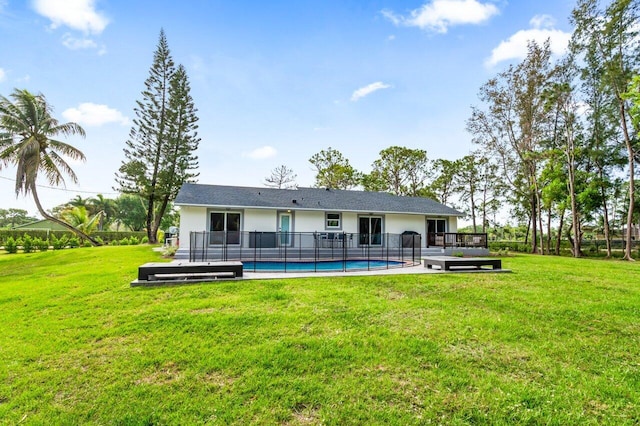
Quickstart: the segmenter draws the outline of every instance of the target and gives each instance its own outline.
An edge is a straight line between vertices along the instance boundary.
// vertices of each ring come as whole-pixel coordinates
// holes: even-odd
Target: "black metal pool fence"
[[[347,261],[356,260],[366,262],[366,266],[361,269],[385,269],[411,266],[421,264],[421,235],[415,233],[393,234],[388,233],[372,234],[337,232],[277,232],[203,231],[190,233],[189,260],[193,262],[214,261],[236,261],[253,262],[253,270],[257,270],[257,265],[261,262],[284,262],[284,272],[287,264],[298,262],[314,263],[310,270],[322,270],[316,266],[321,262],[342,262],[342,271],[348,270]]]

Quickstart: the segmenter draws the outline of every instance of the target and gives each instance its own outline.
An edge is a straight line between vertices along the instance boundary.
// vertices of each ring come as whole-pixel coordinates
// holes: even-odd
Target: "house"
[[[13,230],[24,231],[36,230],[53,231],[69,231],[69,229],[58,223],[51,221],[47,219],[43,219],[31,222],[25,224],[16,226],[12,228]]]
[[[206,231],[209,236],[203,245],[213,248],[217,246],[254,247],[259,236],[261,247],[296,246],[296,239],[289,237],[304,234],[316,236],[348,238],[349,247],[384,245],[382,235],[416,233],[421,236],[419,244],[424,248],[436,246],[461,246],[457,231],[457,220],[463,213],[428,198],[396,196],[386,193],[315,188],[280,189],[213,185],[187,183],[182,186],[175,200],[175,205],[180,207],[180,251],[189,250],[192,233]],[[486,235],[481,241],[474,235],[476,246],[486,247]]]

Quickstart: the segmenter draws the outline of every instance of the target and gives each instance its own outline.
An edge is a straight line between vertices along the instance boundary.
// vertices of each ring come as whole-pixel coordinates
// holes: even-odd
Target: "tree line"
[[[394,146],[382,150],[367,174],[357,171],[339,151],[330,147],[315,154],[309,160],[316,173],[314,186],[347,189],[358,187],[371,191],[384,191],[399,195],[430,197],[448,205],[456,199],[470,216],[473,229],[485,232],[489,217],[505,205],[509,206],[511,216],[528,224],[533,253],[560,253],[560,238],[568,238],[574,257],[580,257],[585,224],[595,224],[602,228],[606,241],[607,255],[611,257],[612,225],[614,216],[622,209],[624,216],[625,259],[630,260],[634,229],[640,229],[640,198],[635,191],[636,167],[640,160],[640,34],[639,3],[632,0],[614,0],[603,8],[598,0],[579,0],[570,16],[574,29],[567,53],[562,58],[553,58],[549,41],[540,44],[530,41],[525,59],[490,78],[479,90],[480,105],[474,106],[466,125],[476,149],[468,155],[458,160],[439,159],[430,161],[425,150]],[[272,175],[265,183],[273,187],[279,181]],[[558,230],[552,242],[552,226],[556,222]]]

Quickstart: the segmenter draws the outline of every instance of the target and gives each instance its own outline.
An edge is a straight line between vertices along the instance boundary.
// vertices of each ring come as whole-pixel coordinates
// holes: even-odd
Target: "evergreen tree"
[[[168,205],[175,197],[181,185],[198,175],[191,172],[198,167],[197,158],[194,154],[198,146],[200,140],[197,136],[197,117],[186,73],[183,66],[176,68],[170,52],[164,31],[161,30],[158,44],[142,96],[135,109],[136,117],[124,150],[125,158],[115,178],[123,193],[136,194],[145,199],[146,209],[146,217],[145,224],[150,244],[157,242],[156,235]]]
[[[273,169],[270,176],[265,178],[265,182],[264,185],[268,187],[282,189],[294,189],[298,187],[295,181],[297,177],[293,170],[284,165],[281,165]]]
[[[350,164],[348,160],[339,151],[330,147],[326,150],[323,150],[313,155],[308,161],[315,167],[317,173],[315,179],[315,187],[323,187],[333,189],[349,189],[357,185],[361,180],[361,174],[354,168]]]

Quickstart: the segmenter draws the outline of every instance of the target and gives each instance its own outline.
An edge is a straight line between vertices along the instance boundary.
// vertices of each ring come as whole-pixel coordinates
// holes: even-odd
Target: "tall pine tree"
[[[185,69],[181,65],[176,68],[170,53],[165,33],[161,30],[158,44],[142,96],[134,110],[136,115],[124,150],[125,158],[115,178],[121,192],[140,195],[146,202],[146,227],[149,241],[153,243],[157,242],[157,232],[168,205],[175,197],[181,185],[198,176],[192,171],[197,168],[198,164],[195,154],[200,140],[197,136],[197,111],[190,93],[190,87]]]

